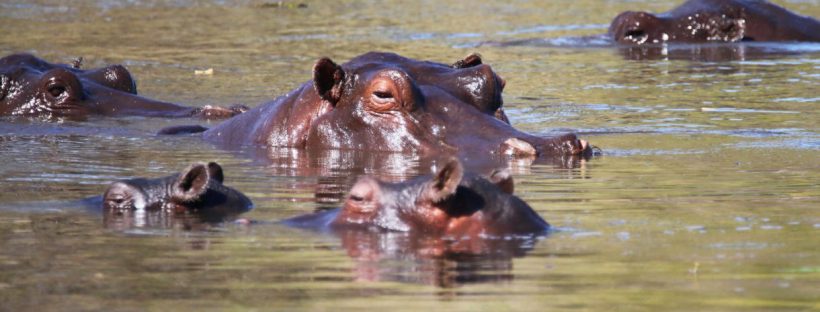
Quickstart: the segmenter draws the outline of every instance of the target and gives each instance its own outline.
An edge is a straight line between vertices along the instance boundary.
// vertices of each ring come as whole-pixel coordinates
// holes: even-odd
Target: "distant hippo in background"
[[[451,159],[433,176],[424,176],[398,183],[386,183],[367,177],[360,178],[351,189],[341,208],[285,220],[285,224],[297,227],[344,231],[350,229],[359,229],[406,232],[423,236],[465,238],[478,240],[523,235],[540,235],[548,232],[549,226],[528,204],[513,195],[514,183],[507,170],[493,172],[488,178],[477,175],[465,173],[458,159]]]
[[[194,163],[180,173],[164,177],[151,179],[139,178],[114,182],[108,188],[102,197],[102,207],[104,212],[129,213],[133,211],[161,211],[175,213],[197,212],[212,216],[220,216],[237,215],[252,209],[252,201],[240,192],[223,184],[224,176],[221,166],[216,163],[212,162],[207,164],[203,163]]]
[[[409,153],[427,155],[447,153],[485,158],[494,155],[558,156],[591,154],[591,147],[571,133],[552,137],[538,137],[521,132],[511,126],[503,111],[501,94],[506,82],[475,54],[450,65],[410,59],[391,53],[371,52],[359,56],[340,66],[327,58],[318,59],[313,70],[313,79],[286,95],[226,121],[203,133],[204,138],[223,147],[236,148],[245,145],[307,149],[347,149]],[[173,127],[159,132],[166,134],[205,130],[200,127]]]
[[[622,13],[615,18],[609,28],[609,35],[613,41],[623,44],[654,44],[668,42],[693,43],[753,41],[799,41],[820,42],[820,21],[810,16],[802,16],[791,12],[782,7],[764,0],[689,0],[673,10],[656,15],[646,12],[638,12],[630,11]]]
[[[180,106],[175,104],[148,99],[137,95],[136,83],[125,67],[117,65],[91,70],[80,70],[81,60],[72,65],[49,63],[30,54],[13,54],[0,59],[0,116],[20,116],[54,118],[82,118],[92,115],[124,116],[224,118],[231,117],[248,109],[238,104],[228,108],[206,106],[201,108]]]

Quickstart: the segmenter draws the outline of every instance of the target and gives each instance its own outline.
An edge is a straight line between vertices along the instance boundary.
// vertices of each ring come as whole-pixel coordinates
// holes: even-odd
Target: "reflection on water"
[[[223,151],[194,137],[156,137],[157,128],[193,123],[213,126],[211,121],[140,118],[104,118],[46,123],[27,119],[0,119],[0,302],[9,310],[205,310],[354,310],[379,308],[401,310],[608,310],[626,305],[636,310],[806,310],[816,307],[820,257],[817,246],[820,167],[817,118],[818,52],[815,45],[668,46],[664,49],[579,48],[566,45],[476,46],[478,42],[582,37],[600,34],[616,13],[638,7],[651,11],[666,11],[680,1],[554,1],[412,3],[359,1],[307,2],[308,8],[260,7],[258,1],[6,1],[0,4],[0,29],[0,54],[25,51],[62,63],[83,55],[88,68],[121,63],[131,71],[145,96],[192,106],[240,103],[253,106],[293,89],[309,79],[311,66],[321,55],[344,60],[371,50],[386,50],[421,59],[458,59],[476,50],[506,81],[504,108],[516,128],[542,136],[573,129],[606,153],[590,160],[562,159],[543,162],[520,159],[477,160],[472,168],[485,173],[495,167],[512,167],[518,195],[559,230],[540,240],[471,242],[411,239],[401,233],[317,233],[275,224],[279,220],[339,205],[339,200],[359,175],[369,174],[392,182],[431,172],[442,160],[407,155],[330,151],[313,154],[291,149],[255,149]],[[76,200],[101,194],[110,181],[166,174],[194,161],[217,161],[224,166],[227,181],[254,201],[256,209],[240,216],[259,223],[201,223],[186,216],[109,216],[89,212]],[[805,15],[820,16],[820,7],[812,1],[775,1]],[[195,70],[214,68],[213,75],[194,75]]]
[[[453,287],[476,283],[492,283],[507,282],[513,279],[513,258],[522,257],[531,250],[537,241],[535,237],[502,239],[478,239],[415,235],[409,233],[373,231],[363,229],[349,228],[332,231],[325,235],[332,235],[339,238],[341,246],[354,263],[352,274],[354,281],[363,282],[379,282],[390,281],[426,284],[442,287]]]
[[[735,44],[707,44],[703,45],[677,44],[645,46],[617,47],[617,50],[628,60],[682,60],[706,62],[744,61],[748,60],[767,59],[798,55],[808,53],[817,53],[820,49],[820,44],[815,43],[737,43]]]

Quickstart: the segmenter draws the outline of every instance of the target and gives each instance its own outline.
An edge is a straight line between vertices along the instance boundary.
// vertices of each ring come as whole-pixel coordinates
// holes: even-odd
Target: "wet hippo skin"
[[[482,239],[524,235],[538,235],[546,233],[550,226],[530,206],[513,194],[514,182],[506,170],[494,172],[488,177],[465,173],[458,159],[450,159],[434,176],[424,176],[398,183],[387,183],[368,177],[360,178],[351,189],[341,208],[293,218],[284,221],[285,225],[322,230],[344,231],[350,229],[365,229],[371,231],[390,231],[405,232],[422,236]]]
[[[126,116],[171,117],[228,118],[244,111],[248,108],[238,104],[228,108],[209,106],[200,108],[180,106],[176,104],[152,100],[137,95],[136,83],[126,68],[118,65],[86,70],[80,69],[80,60],[71,65],[49,63],[30,54],[13,54],[0,59],[0,116],[16,116],[81,119],[90,115]]]
[[[782,7],[767,1],[757,0],[689,0],[673,10],[659,14],[631,11],[624,12],[617,16],[610,25],[608,34],[614,42],[625,44],[651,44],[669,42],[693,43],[714,42],[762,41],[803,41],[816,42],[820,41],[820,21],[812,17],[795,14]]]
[[[461,156],[502,155],[552,156],[559,155],[579,155],[591,153],[591,147],[571,133],[552,137],[537,137],[517,130],[510,125],[503,110],[501,93],[506,82],[475,54],[449,65],[406,58],[392,53],[370,52],[359,56],[340,66],[326,57],[315,62],[312,80],[286,95],[226,121],[203,133],[205,139],[227,148],[236,148],[245,145],[307,149],[347,149],[414,153],[424,155],[448,153]],[[196,132],[203,130],[198,127],[176,127],[160,133]]]
[[[216,163],[194,163],[180,173],[153,179],[139,178],[114,182],[107,189],[102,197],[102,205],[103,211],[116,211],[123,212],[138,211],[199,212],[205,212],[213,214],[234,215],[251,210],[252,202],[242,193],[230,187],[223,185],[224,176],[221,166]]]

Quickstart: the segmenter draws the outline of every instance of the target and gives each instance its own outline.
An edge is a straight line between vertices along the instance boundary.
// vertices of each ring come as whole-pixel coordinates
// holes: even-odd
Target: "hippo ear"
[[[452,68],[457,69],[467,68],[479,65],[483,64],[482,63],[481,55],[477,53],[471,53],[462,60],[460,60],[456,62],[451,65]]]
[[[314,87],[321,97],[334,105],[339,101],[342,93],[342,86],[345,76],[345,74],[341,66],[338,65],[328,58],[320,58],[314,66],[313,73]]]
[[[198,200],[208,190],[211,178],[208,166],[202,163],[195,163],[182,172],[174,183],[172,189],[171,199],[177,202],[192,202]]]
[[[509,194],[513,194],[514,190],[514,182],[512,177],[508,169],[499,169],[501,170],[496,170],[490,175],[489,180],[494,184],[502,191]]]
[[[214,162],[209,162],[207,166],[208,168],[208,172],[210,176],[210,178],[221,183],[225,182],[224,181],[224,176],[222,168],[220,165]]]
[[[446,165],[434,175],[433,179],[428,183],[425,191],[425,197],[435,203],[446,199],[455,193],[463,176],[463,168],[460,162],[455,158],[448,161]]]

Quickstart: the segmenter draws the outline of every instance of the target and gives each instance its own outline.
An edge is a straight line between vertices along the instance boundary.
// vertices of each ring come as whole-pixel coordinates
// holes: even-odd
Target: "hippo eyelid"
[[[381,99],[390,99],[394,98],[392,94],[388,91],[374,91],[373,94],[376,98],[377,97]]]

